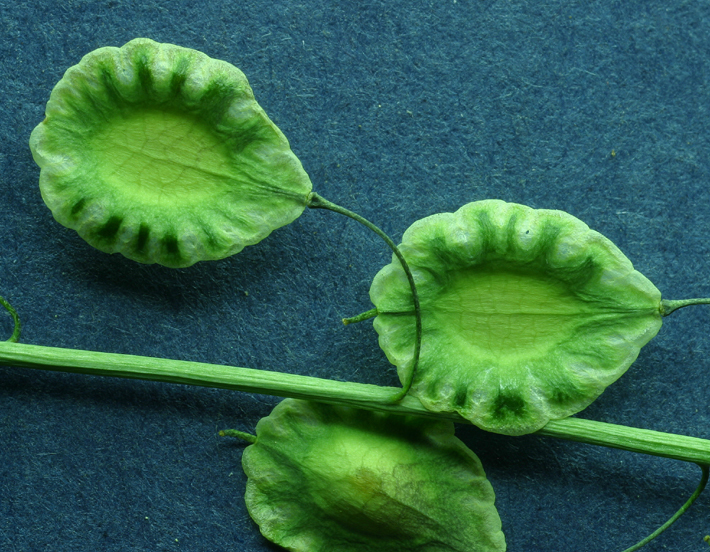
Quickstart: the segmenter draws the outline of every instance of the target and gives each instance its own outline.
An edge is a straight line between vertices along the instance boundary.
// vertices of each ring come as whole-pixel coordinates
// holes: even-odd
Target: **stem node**
[[[310,192],[307,201],[307,206],[311,208],[323,208],[346,216],[362,224],[382,238],[388,245],[400,262],[408,280],[411,290],[415,316],[415,330],[416,334],[412,369],[403,385],[402,389],[390,398],[391,404],[396,404],[406,397],[412,384],[419,361],[421,347],[422,331],[421,309],[418,295],[413,275],[403,255],[397,246],[385,232],[363,217],[345,208],[326,200],[315,192]],[[351,319],[343,319],[345,325],[350,323]]]

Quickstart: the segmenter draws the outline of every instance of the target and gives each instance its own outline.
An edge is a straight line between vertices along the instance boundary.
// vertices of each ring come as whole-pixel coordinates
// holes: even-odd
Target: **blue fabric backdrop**
[[[396,385],[396,373],[379,348],[370,321],[343,328],[339,318],[368,310],[370,279],[391,257],[379,240],[344,217],[314,210],[235,257],[179,270],[142,265],[97,251],[53,220],[37,189],[39,171],[28,149],[29,133],[41,120],[50,91],[66,69],[95,47],[120,45],[137,36],[192,47],[244,70],[262,107],[287,136],[319,193],[374,221],[397,240],[413,220],[487,197],[568,211],[612,239],[668,299],[710,295],[710,190],[710,6],[707,2],[613,1],[285,1],[19,1],[0,0],[0,291],[23,315],[25,343],[183,359],[292,372],[336,379]],[[0,367],[0,551],[274,551],[245,511],[241,446],[216,435],[225,426],[251,431],[278,398],[175,385]],[[698,481],[700,471],[694,465],[535,436],[505,437],[462,426],[457,433],[480,457],[492,483],[510,551],[623,550],[656,528],[684,502]],[[709,309],[699,307],[674,314],[625,375],[579,416],[596,420],[710,438]],[[701,537],[710,532],[710,495],[704,495],[682,519],[646,550],[686,552],[707,549]],[[0,330],[10,333],[10,317],[2,316]]]

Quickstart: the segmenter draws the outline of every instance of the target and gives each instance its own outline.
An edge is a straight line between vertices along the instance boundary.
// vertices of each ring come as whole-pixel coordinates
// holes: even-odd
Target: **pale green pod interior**
[[[471,552],[498,552],[506,549],[500,520],[494,505],[494,492],[477,457],[453,435],[453,424],[410,417],[400,417],[291,399],[286,399],[257,425],[257,441],[244,451],[243,464],[247,477],[246,506],[266,538],[294,552]]]
[[[471,203],[452,213],[433,215],[417,222],[406,231],[400,247],[413,272],[421,302],[423,331],[420,361],[411,391],[431,411],[455,411],[486,430],[509,434],[529,433],[543,427],[549,420],[566,417],[585,408],[636,359],[640,349],[661,329],[660,293],[612,243],[571,215],[559,211],[539,210],[495,200]],[[409,289],[399,262],[395,259],[374,278],[370,293],[378,312],[375,324],[383,350],[396,366],[403,381],[411,368],[414,337],[414,322]]]
[[[263,239],[273,230],[294,220],[303,212],[312,184],[281,131],[273,124],[255,100],[245,75],[238,68],[191,49],[137,38],[120,48],[104,47],[87,54],[76,66],[69,68],[51,93],[44,121],[34,129],[30,141],[33,157],[41,168],[40,187],[43,198],[58,222],[77,231],[88,243],[107,253],[118,252],[137,261],[182,268],[198,261],[221,259]]]

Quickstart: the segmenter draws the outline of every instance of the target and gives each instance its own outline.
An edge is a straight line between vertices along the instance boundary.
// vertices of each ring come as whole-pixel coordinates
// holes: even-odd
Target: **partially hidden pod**
[[[247,508],[266,538],[293,552],[503,552],[506,547],[500,519],[494,504],[495,495],[477,456],[455,437],[452,422],[398,416],[298,400],[286,399],[257,424],[256,442],[244,450],[243,466],[248,478],[246,493]]]

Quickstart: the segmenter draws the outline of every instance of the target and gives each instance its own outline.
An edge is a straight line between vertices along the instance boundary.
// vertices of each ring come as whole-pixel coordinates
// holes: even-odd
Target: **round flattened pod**
[[[513,435],[535,432],[552,419],[561,419],[584,409],[629,368],[643,347],[661,328],[661,293],[640,273],[612,242],[566,212],[537,209],[493,199],[467,204],[454,213],[437,214],[418,221],[405,232],[400,248],[413,272],[421,304],[423,330],[420,357],[411,392],[431,411],[456,412],[485,430]],[[376,275],[369,293],[378,313],[374,323],[381,346],[404,382],[412,370],[415,327],[410,289],[399,262],[395,258]]]
[[[40,188],[44,200],[58,222],[78,232],[89,243],[104,252],[119,253],[139,262],[186,268],[198,261],[222,259],[264,239],[271,231],[295,220],[303,211],[312,185],[285,137],[256,102],[246,77],[238,68],[194,50],[139,37],[120,48],[104,47],[87,54],[78,65],[69,68],[52,92],[46,108],[46,119],[33,130],[30,141],[33,157],[41,169]]]
[[[246,502],[248,510],[266,538],[293,552],[502,552],[506,548],[500,520],[494,504],[495,495],[478,459],[454,434],[453,423],[383,414],[298,400],[286,399],[257,424],[257,441],[245,450],[242,463],[247,476]]]

